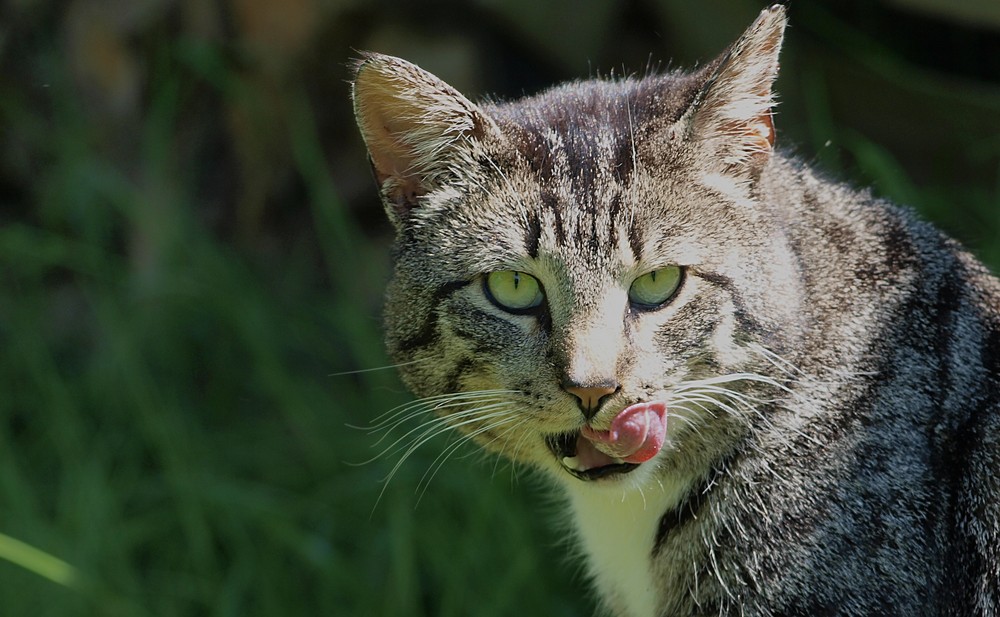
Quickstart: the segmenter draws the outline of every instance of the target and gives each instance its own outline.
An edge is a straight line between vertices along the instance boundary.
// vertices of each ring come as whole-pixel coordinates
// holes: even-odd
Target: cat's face
[[[693,75],[675,75],[617,82],[588,82],[562,87],[534,98],[502,106],[478,107],[432,76],[398,59],[370,55],[360,65],[355,90],[356,108],[387,210],[397,229],[395,274],[387,298],[388,344],[408,386],[444,421],[490,450],[548,470],[569,481],[621,481],[720,447],[740,432],[741,392],[732,377],[768,364],[761,349],[780,347],[779,326],[794,321],[796,293],[781,286],[792,263],[786,247],[775,245],[772,219],[753,191],[773,143],[769,92],[784,16],[753,25],[726,58]]]

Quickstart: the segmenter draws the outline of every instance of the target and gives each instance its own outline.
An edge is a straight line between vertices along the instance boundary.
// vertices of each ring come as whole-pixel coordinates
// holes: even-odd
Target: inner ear
[[[397,216],[402,216],[417,203],[418,198],[427,192],[418,165],[417,145],[406,143],[405,136],[413,133],[414,127],[400,118],[386,117],[382,105],[371,105],[359,111],[358,123],[368,127],[365,137],[369,152],[369,160],[374,178],[381,189],[388,206],[392,206]]]
[[[760,111],[741,126],[742,132],[741,137],[752,141],[756,140],[760,147],[769,149],[774,146],[775,139],[775,135],[773,119],[773,101],[766,108]],[[761,95],[770,100],[773,96],[768,92]]]
[[[380,171],[373,159],[369,155],[369,162],[376,182],[381,190],[386,207],[391,207],[390,217],[394,220],[400,220],[408,214],[418,203],[418,199],[427,192],[422,186],[416,175],[397,172]]]
[[[421,128],[416,121],[406,115],[415,111],[407,108],[397,99],[399,94],[383,91],[364,92],[364,82],[355,86],[359,103],[356,111],[359,124],[363,127],[364,136],[376,178],[380,185],[391,177],[416,179],[417,175],[418,153],[419,143],[413,143]]]

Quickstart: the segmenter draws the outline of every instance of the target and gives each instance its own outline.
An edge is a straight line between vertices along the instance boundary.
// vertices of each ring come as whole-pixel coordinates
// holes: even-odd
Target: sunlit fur
[[[454,436],[427,469],[418,490],[467,442],[548,475],[561,494],[604,610],[618,617],[689,615],[998,615],[1000,596],[1000,284],[957,245],[907,212],[822,177],[776,149],[770,115],[785,17],[782,7],[772,7],[724,55],[694,72],[572,83],[514,102],[476,105],[429,73],[402,60],[370,53],[358,62],[353,101],[388,215],[396,227],[395,268],[385,301],[388,349],[416,400],[373,422],[379,450],[399,467],[437,435]],[[586,482],[566,471],[550,444],[554,436],[575,434],[588,421],[565,384],[620,384],[589,423],[602,430],[629,404],[663,400],[668,409],[666,441],[656,457],[626,474]],[[545,300],[536,310],[513,313],[484,294],[484,276],[504,269],[528,273],[540,282]],[[661,307],[630,304],[629,288],[639,276],[670,265],[683,268],[681,286]]]

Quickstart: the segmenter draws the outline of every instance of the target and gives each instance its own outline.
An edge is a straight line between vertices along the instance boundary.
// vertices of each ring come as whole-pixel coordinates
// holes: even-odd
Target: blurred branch
[[[0,558],[10,562],[58,584],[74,589],[80,589],[80,577],[76,568],[64,561],[28,544],[4,534],[0,532]]]

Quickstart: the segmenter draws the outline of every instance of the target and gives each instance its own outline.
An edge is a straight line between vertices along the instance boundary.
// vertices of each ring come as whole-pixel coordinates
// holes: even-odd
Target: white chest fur
[[[602,596],[611,600],[610,605],[625,611],[627,617],[657,617],[658,592],[651,561],[654,542],[660,519],[665,512],[676,504],[681,496],[680,487],[665,487],[656,482],[648,483],[641,490],[630,483],[579,482],[574,480],[568,492],[581,542],[589,562],[589,569]]]

